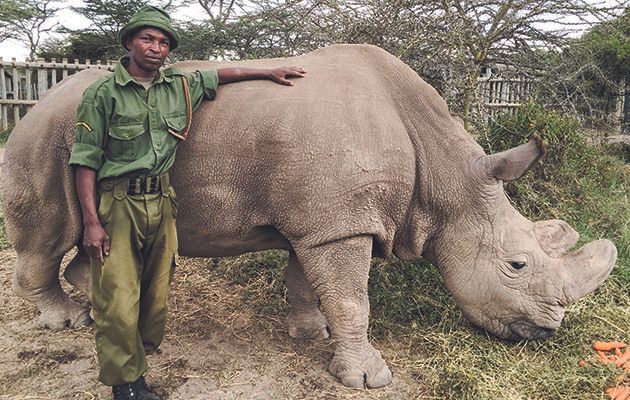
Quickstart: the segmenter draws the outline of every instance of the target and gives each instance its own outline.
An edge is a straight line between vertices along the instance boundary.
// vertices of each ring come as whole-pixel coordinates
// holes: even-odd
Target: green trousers
[[[110,237],[111,247],[109,254],[102,263],[97,259],[91,258],[92,300],[95,323],[96,346],[100,368],[99,381],[110,386],[134,382],[147,370],[146,354],[156,351],[162,340],[165,328],[169,287],[174,270],[178,244],[175,223],[177,205],[174,191],[167,182],[161,192],[150,194],[127,195],[127,181],[100,192],[99,219]]]

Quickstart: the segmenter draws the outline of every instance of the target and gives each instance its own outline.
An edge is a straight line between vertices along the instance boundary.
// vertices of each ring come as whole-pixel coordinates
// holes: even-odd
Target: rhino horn
[[[521,177],[538,161],[546,154],[548,145],[538,136],[534,135],[527,143],[511,149],[498,153],[486,156],[482,159],[482,163],[490,176],[498,180],[509,181],[517,179]]]
[[[550,256],[555,258],[559,258],[574,246],[578,241],[580,236],[571,226],[564,221],[557,219],[552,220],[540,221],[534,223],[534,233],[542,249]]]
[[[602,239],[590,243],[582,247],[578,250],[561,258],[568,271],[569,279],[565,287],[566,305],[567,305],[579,299],[585,295],[593,291],[607,278],[615,264],[617,255],[617,250],[614,244],[608,240]]]

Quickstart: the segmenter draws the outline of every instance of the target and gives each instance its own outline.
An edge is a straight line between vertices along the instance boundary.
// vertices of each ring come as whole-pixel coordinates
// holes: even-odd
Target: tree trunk
[[[468,78],[463,94],[463,99],[462,103],[464,122],[465,129],[470,130],[472,124],[473,119],[472,110],[474,103],[477,87],[479,75],[479,69],[477,68],[469,73]]]

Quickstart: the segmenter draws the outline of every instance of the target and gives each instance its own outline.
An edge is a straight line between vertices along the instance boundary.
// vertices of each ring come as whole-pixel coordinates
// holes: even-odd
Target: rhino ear
[[[508,181],[514,180],[521,177],[539,160],[546,154],[548,145],[541,140],[540,136],[534,135],[528,142],[515,148],[491,155],[487,156],[483,159],[483,163],[491,176],[499,180]]]
[[[563,255],[575,245],[579,239],[579,235],[567,222],[556,219],[554,220],[550,220],[535,222],[534,225],[534,233],[542,249],[551,257],[557,258]]]

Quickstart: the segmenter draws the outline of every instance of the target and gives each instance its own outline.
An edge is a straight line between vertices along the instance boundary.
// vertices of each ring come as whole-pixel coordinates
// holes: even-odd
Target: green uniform
[[[218,78],[216,71],[197,71],[188,75],[172,67],[159,72],[152,86],[147,90],[131,78],[124,66],[128,59],[123,58],[112,74],[96,82],[86,90],[77,112],[76,136],[69,164],[85,166],[96,170],[100,197],[97,216],[110,237],[111,250],[102,263],[97,259],[91,258],[92,288],[92,302],[96,327],[96,344],[100,369],[99,379],[105,384],[111,386],[134,382],[144,373],[147,367],[145,355],[157,349],[163,337],[168,293],[177,251],[177,237],[175,227],[177,204],[167,173],[174,161],[178,139],[167,131],[180,132],[186,125],[186,104],[182,76],[186,76],[192,108],[196,109],[203,99],[214,99]],[[161,190],[148,194],[128,194],[129,177],[151,176],[161,182]]]
[[[185,127],[187,113],[181,76],[186,76],[193,110],[198,107],[203,99],[211,100],[215,97],[218,78],[216,71],[197,71],[191,74],[185,74],[179,69],[172,67],[159,72],[152,87],[148,90],[135,82],[124,67],[129,58],[125,56],[116,67],[113,74],[103,78],[91,85],[85,92],[77,112],[76,136],[69,164],[83,165],[98,171],[97,180],[127,176],[137,176],[141,174],[160,175],[169,170],[175,160],[175,152],[178,141],[176,137],[168,133],[169,128],[179,132]]]

